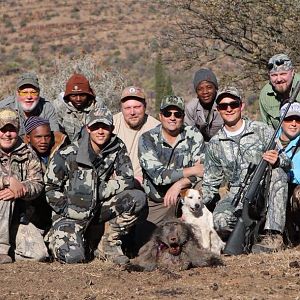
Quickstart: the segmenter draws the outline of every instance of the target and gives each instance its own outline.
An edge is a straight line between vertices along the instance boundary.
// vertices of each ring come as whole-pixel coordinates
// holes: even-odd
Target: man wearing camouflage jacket
[[[133,189],[134,181],[132,165],[125,146],[119,138],[112,134],[113,128],[113,118],[111,112],[105,108],[96,106],[88,116],[86,130],[80,140],[57,152],[51,160],[45,176],[46,192],[47,201],[54,211],[53,224],[48,234],[49,247],[56,259],[63,262],[70,263],[84,262],[87,258],[86,251],[87,244],[85,232],[91,221],[103,223],[110,220],[110,232],[102,237],[101,257],[109,260],[117,264],[126,264],[130,260],[122,253],[120,237],[126,234],[131,226],[136,222],[138,216],[146,201],[144,192]]]
[[[167,96],[162,100],[159,117],[161,124],[142,135],[139,140],[139,156],[143,174],[143,186],[148,198],[149,213],[147,218],[148,226],[154,228],[164,222],[167,216],[171,215],[175,216],[175,207],[181,190],[189,187],[193,187],[200,182],[203,174],[203,165],[201,159],[203,156],[203,148],[204,142],[202,134],[194,127],[184,125],[184,101],[181,97],[173,96]]]
[[[242,207],[242,203],[238,203],[237,208],[231,203],[237,193],[246,175],[249,163],[258,164],[262,157],[273,166],[272,177],[269,189],[268,206],[265,227],[266,234],[261,241],[262,246],[254,245],[252,251],[263,251],[270,252],[280,250],[283,246],[282,234],[285,226],[285,215],[287,196],[287,176],[283,169],[277,166],[285,168],[289,167],[289,162],[283,157],[279,157],[277,150],[270,150],[265,152],[273,133],[272,129],[264,123],[242,119],[241,114],[244,107],[239,91],[233,87],[222,89],[218,94],[216,100],[218,109],[224,121],[224,126],[210,141],[206,149],[204,175],[203,180],[203,187],[204,201],[207,206],[213,207],[217,201],[217,204],[213,212],[214,225],[219,234],[226,239],[236,224],[237,218],[234,213]],[[219,188],[224,179],[229,185],[229,190],[225,198],[219,201]]]
[[[65,133],[68,137],[71,142],[76,141],[80,136],[83,127],[85,126],[87,117],[90,112],[94,107],[96,103],[94,91],[92,89],[88,80],[84,75],[80,74],[74,73],[69,79],[66,84],[66,87],[63,99],[56,99],[53,104],[55,108],[58,117],[58,121],[61,131]]]
[[[10,108],[2,108],[0,111],[0,166],[1,170],[0,177],[0,263],[8,263],[12,262],[12,258],[7,254],[14,254],[15,259],[25,259],[44,260],[48,255],[47,250],[42,237],[37,228],[30,223],[24,224],[19,224],[19,215],[18,210],[23,201],[30,201],[38,197],[43,189],[43,182],[41,166],[39,160],[33,151],[27,145],[23,143],[18,133],[20,127],[18,113],[14,110]],[[12,253],[11,243],[15,239],[15,251]],[[15,235],[17,230],[17,236]]]

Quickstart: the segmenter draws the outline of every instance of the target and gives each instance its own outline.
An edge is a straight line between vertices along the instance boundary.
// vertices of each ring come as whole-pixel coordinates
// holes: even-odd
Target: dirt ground
[[[82,299],[86,300],[105,299],[254,299],[300,299],[300,250],[293,249],[274,254],[244,255],[236,257],[223,257],[226,266],[214,268],[197,268],[186,271],[176,272],[168,272],[156,271],[147,273],[131,272],[126,271],[109,263],[95,260],[88,264],[68,265],[63,265],[57,262],[51,263],[21,262],[0,266],[0,274],[1,278],[0,285],[0,299]]]

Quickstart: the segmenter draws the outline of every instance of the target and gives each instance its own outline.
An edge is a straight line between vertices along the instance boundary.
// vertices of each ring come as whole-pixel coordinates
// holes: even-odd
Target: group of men
[[[123,90],[120,100],[120,113],[114,115],[104,106],[98,102],[87,78],[81,74],[73,74],[67,82],[63,98],[50,102],[41,97],[38,79],[34,74],[26,73],[17,80],[16,95],[0,101],[0,159],[2,172],[0,178],[0,263],[8,263],[18,259],[46,260],[50,256],[63,263],[85,262],[96,256],[121,265],[130,262],[121,243],[130,232],[133,239],[128,241],[139,247],[149,239],[150,234],[170,216],[175,217],[175,208],[182,190],[188,188],[202,189],[205,203],[213,213],[215,229],[225,241],[235,226],[242,203],[233,204],[233,200],[243,181],[250,163],[257,164],[262,158],[271,165],[270,182],[266,195],[268,206],[263,236],[252,248],[254,252],[267,252],[280,250],[283,246],[282,236],[286,223],[286,208],[289,197],[299,184],[298,151],[300,127],[300,103],[294,102],[285,115],[277,140],[277,149],[266,150],[275,128],[287,108],[287,102],[298,79],[288,55],[279,54],[270,58],[268,66],[270,81],[262,90],[259,102],[264,123],[243,118],[242,113],[245,106],[240,92],[234,87],[227,87],[219,90],[216,75],[209,69],[200,69],[195,74],[193,83],[197,97],[186,104],[180,96],[170,95],[162,100],[158,120],[146,114],[146,94],[140,87],[130,86]],[[219,188],[224,182],[228,189],[226,194],[220,201]]]

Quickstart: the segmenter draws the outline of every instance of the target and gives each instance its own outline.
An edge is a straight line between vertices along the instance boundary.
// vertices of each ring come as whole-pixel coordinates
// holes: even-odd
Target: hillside
[[[58,58],[66,59],[83,54],[93,54],[96,59],[95,64],[101,64],[104,68],[112,67],[116,68],[125,75],[129,83],[141,84],[150,87],[153,81],[153,64],[155,60],[156,36],[162,26],[164,15],[158,2],[138,1],[131,0],[113,1],[104,0],[98,1],[87,0],[83,1],[66,0],[62,1],[28,0],[24,1],[10,1],[1,1],[0,10],[0,31],[2,42],[0,48],[0,57],[2,64],[0,69],[1,81],[0,95],[8,93],[13,87],[15,76],[24,71],[33,70],[40,74],[48,73],[53,67],[53,62]]]

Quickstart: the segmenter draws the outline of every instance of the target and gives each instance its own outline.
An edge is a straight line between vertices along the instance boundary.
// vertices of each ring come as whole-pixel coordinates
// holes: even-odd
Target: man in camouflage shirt
[[[122,252],[120,239],[136,221],[139,214],[146,202],[145,196],[142,191],[132,189],[134,185],[134,181],[132,165],[124,143],[119,138],[112,134],[114,128],[112,113],[105,108],[96,106],[88,116],[86,130],[80,140],[57,152],[50,161],[45,177],[46,191],[47,200],[54,211],[53,224],[48,234],[49,247],[56,259],[62,262],[71,263],[85,262],[88,257],[86,251],[87,244],[86,231],[91,223],[103,223],[110,220],[110,228],[109,233],[103,236],[101,242],[102,247],[100,256],[117,264],[125,264],[130,261]]]
[[[85,126],[87,117],[89,113],[94,107],[96,103],[95,95],[92,89],[88,80],[84,75],[80,74],[74,73],[69,79],[67,83],[63,99],[56,99],[54,102],[54,106],[58,117],[58,121],[61,131],[65,133],[68,137],[71,142],[76,141],[79,137],[81,133],[83,127]]]
[[[194,127],[184,125],[184,101],[181,97],[173,96],[168,96],[163,99],[161,104],[159,117],[161,124],[142,135],[139,140],[139,155],[144,179],[143,186],[148,198],[149,213],[147,218],[148,228],[155,228],[156,225],[160,225],[166,218],[169,214],[175,216],[175,207],[181,190],[189,187],[193,187],[200,181],[203,174],[203,165],[201,162],[201,158],[204,142],[202,134]]]
[[[288,163],[284,158],[278,156],[278,152],[274,150],[265,151],[273,134],[273,130],[264,123],[242,119],[241,114],[244,107],[239,91],[233,87],[222,89],[218,94],[216,100],[218,109],[224,121],[224,127],[211,139],[206,150],[205,161],[205,168],[203,180],[203,187],[204,201],[207,206],[214,206],[215,202],[218,202],[213,212],[214,225],[218,233],[225,239],[229,236],[237,221],[237,218],[234,213],[242,207],[242,203],[238,203],[237,208],[231,203],[237,193],[246,175],[249,163],[253,163],[257,165],[262,157],[273,166],[272,177],[269,190],[268,209],[266,219],[265,228],[267,235],[263,237],[262,243],[264,251],[275,251],[281,249],[283,245],[282,235],[285,225],[285,214],[287,194],[287,176],[283,169],[277,166],[287,167]],[[219,188],[224,179],[229,185],[229,190],[225,198],[219,201]],[[256,249],[263,249],[253,245],[252,252]]]
[[[18,133],[20,127],[18,113],[14,110],[10,108],[2,108],[0,111],[0,166],[1,170],[0,177],[0,263],[8,263],[12,262],[12,258],[8,254],[15,255],[15,259],[26,259],[42,260],[47,257],[47,250],[42,237],[37,228],[30,223],[24,224],[19,224],[19,210],[20,204],[25,201],[29,202],[38,197],[43,189],[43,182],[41,166],[39,160],[33,151],[27,145],[23,143]],[[15,242],[15,250],[12,254],[11,241]],[[17,230],[17,237],[15,235]]]

